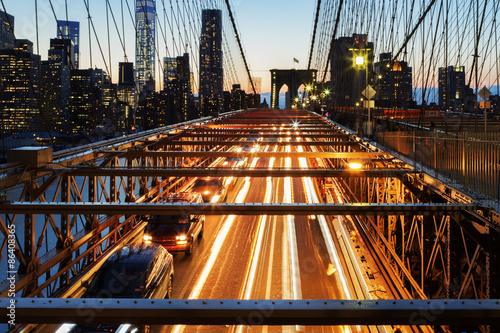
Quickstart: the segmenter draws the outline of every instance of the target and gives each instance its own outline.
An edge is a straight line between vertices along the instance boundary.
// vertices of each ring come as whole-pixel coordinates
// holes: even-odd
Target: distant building
[[[245,91],[241,89],[241,84],[233,84],[231,92],[225,91],[224,94],[224,112],[229,112],[229,111],[245,109],[246,107],[246,95]]]
[[[260,95],[262,83],[262,77],[252,77],[252,79],[256,93]],[[251,93],[255,93],[254,92],[252,89],[252,85],[249,79],[247,92]]]
[[[374,48],[373,43],[367,41],[367,35],[361,34],[354,34],[350,37],[341,37],[334,40],[330,62],[331,62],[332,101],[334,107],[347,107],[354,106],[362,97],[361,92],[367,87],[366,74],[367,70],[369,74],[373,72],[373,52]],[[361,56],[365,59],[363,65],[358,69],[354,68],[355,56]]]
[[[70,96],[70,115],[72,132],[76,134],[77,133],[87,131],[92,131],[95,127],[95,113],[97,101],[96,100],[96,90],[93,81],[93,69],[80,70],[74,68],[71,72],[70,85],[71,83]]]
[[[374,69],[376,74],[381,76],[378,86],[377,96],[376,98],[378,106],[385,107],[408,108],[412,107],[412,68],[408,66],[407,62],[403,61],[396,61],[391,65],[392,61],[392,57],[391,53],[384,53],[380,54],[380,61],[374,64]]]
[[[451,66],[439,68],[439,82],[438,86],[439,94],[439,106],[444,110],[459,112],[463,111],[465,99],[468,95],[465,82],[465,71],[464,66],[455,67]]]
[[[71,131],[70,112],[69,106],[70,100],[70,62],[73,54],[71,41],[67,39],[51,39],[49,53],[47,61],[42,61],[41,68],[41,97],[42,111],[49,130],[68,135]]]
[[[134,72],[133,63],[129,62],[119,62],[119,81],[117,91],[118,98],[121,103],[120,106],[122,110],[123,118],[121,127],[126,128],[131,128],[135,123],[135,111],[137,107],[137,95],[136,86],[134,82]]]
[[[14,16],[8,14],[0,10],[0,50],[11,49],[15,47],[13,30],[14,26]],[[10,23],[13,27],[11,29]]]
[[[33,45],[31,41],[25,40],[16,40],[16,47],[9,49],[0,49],[0,104],[2,129],[3,133],[8,135],[28,131],[40,131],[40,112],[37,98],[40,92],[39,81],[38,68],[40,64],[40,55],[33,55]]]
[[[175,57],[164,57],[164,89],[167,90],[171,90],[168,85],[170,84],[176,79],[177,71],[177,58]]]
[[[70,68],[73,69],[79,69],[79,42],[80,38],[79,33],[80,27],[80,23],[75,21],[58,20],[57,38],[64,39],[68,38],[72,41],[73,45],[73,54],[71,59]]]
[[[222,112],[223,108],[223,68],[222,35],[222,11],[215,9],[204,9],[202,12],[202,28],[200,42],[200,80],[199,95],[201,112],[203,116],[208,116],[212,114],[218,114]]]
[[[133,63],[129,62],[120,62],[119,65],[119,85],[134,85],[134,72]]]
[[[169,123],[176,123],[197,118],[197,113],[194,108],[191,79],[192,75],[190,69],[189,54],[184,52],[184,55],[174,58],[164,58],[164,71],[165,93],[171,97],[170,104],[168,106],[168,113],[167,118]]]
[[[139,92],[143,91],[144,86],[148,84],[154,87],[155,73],[155,23],[156,16],[154,0],[136,0],[136,10],[135,14],[137,34],[136,39],[135,67],[136,71],[136,82]]]

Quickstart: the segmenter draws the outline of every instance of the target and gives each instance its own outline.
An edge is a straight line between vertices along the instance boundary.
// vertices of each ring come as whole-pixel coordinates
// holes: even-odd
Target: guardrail
[[[468,133],[468,132],[448,134],[437,131],[431,132],[400,131],[396,132],[383,132],[377,133],[376,142],[413,160],[415,165],[419,164],[432,169],[435,177],[447,177],[462,186],[464,191],[498,211],[500,206],[500,133]]]

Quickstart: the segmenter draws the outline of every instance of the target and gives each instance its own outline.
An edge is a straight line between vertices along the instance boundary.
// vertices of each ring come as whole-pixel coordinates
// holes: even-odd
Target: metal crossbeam
[[[96,324],[102,323],[111,324],[120,323],[162,325],[184,324],[191,325],[365,325],[477,325],[498,324],[500,320],[500,300],[328,300],[254,300],[212,299],[208,300],[158,299],[53,299],[42,298],[34,299],[16,299],[14,312],[16,323],[51,324],[63,323]],[[11,299],[3,298],[0,302],[0,322],[7,322],[9,318]]]
[[[379,157],[386,157],[391,155],[389,153],[357,152],[264,152],[260,151],[252,152],[213,151],[130,151],[124,152],[106,151],[102,154],[111,155],[117,155],[128,158],[143,157],[187,157],[191,158],[198,157],[215,157],[238,158],[254,157],[263,158],[338,158],[375,159]]]
[[[219,145],[238,146],[252,146],[257,142],[253,141],[236,141],[232,140],[230,141],[218,140],[214,141],[194,140],[185,141],[173,140],[166,140],[161,142],[162,145],[171,146],[169,145],[182,146],[215,146]],[[262,141],[258,143],[263,146],[267,145],[290,146],[326,146],[331,147],[358,146],[362,144],[362,142],[356,141],[350,141],[345,140],[341,141],[308,141],[307,143],[294,141],[288,142],[276,142]]]
[[[139,215],[174,215],[194,213],[208,215],[314,215],[404,215],[408,214],[429,216],[438,213],[447,213],[477,209],[476,204],[425,204],[421,203],[401,204],[348,203],[344,204],[313,204],[303,203],[281,204],[245,203],[241,204],[227,203],[179,203],[58,203],[40,203],[17,202],[0,204],[0,214],[76,214]]]
[[[320,138],[329,139],[337,138],[342,139],[346,138],[346,134],[307,134],[303,133],[299,134],[294,134],[296,133],[290,130],[291,134],[282,133],[284,134],[250,134],[252,133],[245,134],[218,134],[202,133],[198,134],[194,133],[185,133],[179,134],[178,138],[191,137],[217,138],[245,138],[252,137],[275,138],[298,137],[316,138],[316,139]]]
[[[342,170],[320,169],[250,169],[214,168],[196,169],[180,168],[176,169],[154,168],[79,168],[75,169],[65,168],[51,170],[54,172],[75,176],[112,176],[123,177],[127,176],[142,177],[205,177],[209,176],[214,177],[226,177],[230,176],[237,177],[339,177],[343,178],[358,177],[375,177],[379,178],[388,177],[398,177],[410,173],[419,173],[419,171],[406,169],[370,170]]]

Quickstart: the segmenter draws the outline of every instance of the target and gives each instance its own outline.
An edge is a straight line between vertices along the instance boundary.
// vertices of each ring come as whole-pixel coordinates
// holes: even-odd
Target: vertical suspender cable
[[[320,10],[321,4],[321,0],[318,0],[317,5],[315,19],[314,25],[312,38],[310,51],[309,54],[309,58],[308,63],[307,70],[310,70],[311,63],[313,55],[314,45],[315,43],[316,33],[318,21]]]
[[[251,74],[245,56],[244,51],[242,47],[238,32],[236,26],[235,22],[230,5],[228,0],[225,0],[225,1],[230,18],[232,25],[236,38],[240,51],[240,53],[243,59],[244,65],[252,87],[254,94],[257,94],[255,88]]]

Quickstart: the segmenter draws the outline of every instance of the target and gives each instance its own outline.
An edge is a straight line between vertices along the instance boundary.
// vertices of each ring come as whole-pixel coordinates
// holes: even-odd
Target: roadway
[[[351,298],[352,291],[344,288],[338,273],[346,271],[345,267],[340,268],[331,262],[331,257],[318,217],[312,216],[256,216],[206,216],[204,237],[196,245],[193,255],[176,254],[174,258],[175,266],[174,298],[187,299],[333,299]],[[272,178],[242,178],[236,179],[234,186],[228,193],[227,202],[265,202],[311,202],[311,194],[306,189],[307,183],[305,178]],[[209,326],[171,326],[153,328],[155,332],[288,332],[296,331],[315,332],[350,332],[363,331],[358,327],[273,327],[247,326],[231,327]],[[248,160],[248,166],[262,168],[287,167],[300,168],[299,160],[290,158],[278,160],[263,158]],[[255,318],[242,318],[242,323],[256,323],[260,319],[257,315]],[[262,142],[261,150],[275,150],[274,146]],[[330,240],[333,244],[333,231],[328,227]],[[314,186],[314,195],[319,195]]]
[[[356,275],[350,271],[341,252],[329,217],[319,216],[265,216],[256,211],[256,215],[234,216],[206,216],[204,236],[196,241],[192,255],[174,254],[174,266],[175,270],[173,298],[180,299],[291,299],[352,299],[360,297],[355,292],[354,283],[350,278]],[[269,177],[247,178],[233,178],[225,201],[235,203],[314,203],[323,202],[319,188],[314,178]],[[241,319],[242,326],[151,326],[151,332],[229,332],[233,333],[252,332],[364,332],[369,330],[361,327],[303,326],[244,326],[245,323],[258,324],[261,313],[254,317]],[[248,158],[246,168],[308,168],[312,159],[287,157],[282,159],[266,158]],[[302,146],[277,145],[272,142],[261,141],[260,151],[302,152]],[[223,167],[224,158],[220,158],[212,166]],[[52,325],[47,331],[54,331]]]

